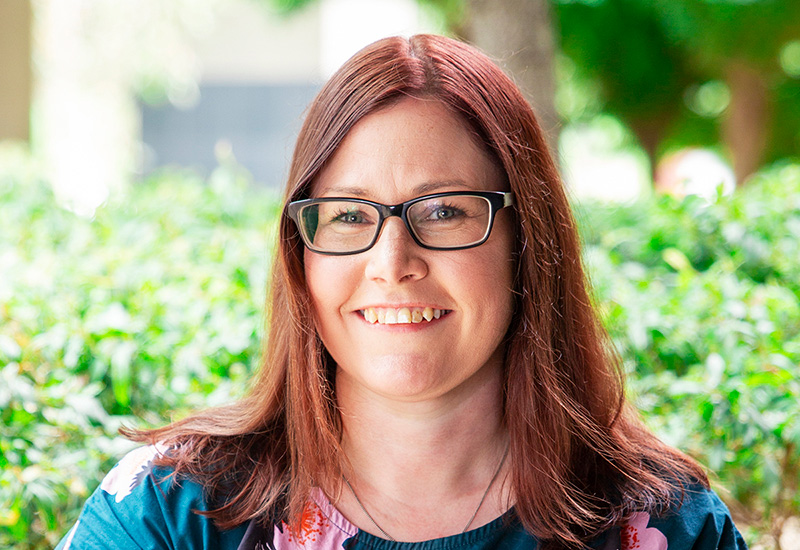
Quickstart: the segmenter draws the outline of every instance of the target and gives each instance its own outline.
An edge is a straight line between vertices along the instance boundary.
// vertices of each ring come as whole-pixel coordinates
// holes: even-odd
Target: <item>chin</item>
[[[359,380],[347,375],[347,380],[357,385],[361,385],[380,395],[405,401],[413,401],[436,396],[446,393],[452,384],[452,378],[451,373],[442,372],[441,368],[416,359],[402,358],[394,358],[390,360],[373,360],[363,367],[362,374]]]

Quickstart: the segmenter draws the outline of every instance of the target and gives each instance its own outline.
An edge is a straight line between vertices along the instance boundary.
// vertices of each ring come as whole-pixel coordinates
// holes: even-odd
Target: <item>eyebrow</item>
[[[462,180],[457,179],[455,180],[441,180],[425,182],[414,187],[412,191],[415,196],[419,196],[440,190],[446,188],[456,187],[471,190],[470,186]],[[335,186],[325,190],[323,194],[327,196],[332,196],[347,195],[360,197],[369,196],[369,191],[363,187],[351,186]]]

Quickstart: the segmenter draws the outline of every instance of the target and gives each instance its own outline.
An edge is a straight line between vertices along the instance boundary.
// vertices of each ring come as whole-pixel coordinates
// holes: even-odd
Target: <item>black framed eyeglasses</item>
[[[421,196],[396,205],[387,205],[358,198],[322,198],[298,200],[287,204],[287,213],[297,226],[305,246],[313,252],[330,255],[346,255],[364,252],[373,246],[379,237],[384,222],[388,217],[396,216],[401,218],[414,241],[423,248],[437,250],[459,250],[478,246],[484,243],[489,237],[497,211],[514,204],[513,192],[475,191],[471,192],[447,192]]]

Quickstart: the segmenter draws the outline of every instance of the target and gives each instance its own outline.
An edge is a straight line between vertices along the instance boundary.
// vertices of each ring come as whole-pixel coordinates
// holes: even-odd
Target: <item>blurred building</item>
[[[283,185],[294,141],[306,108],[325,79],[350,55],[371,41],[390,34],[412,34],[426,27],[415,0],[322,0],[295,14],[279,15],[252,0],[226,2],[217,13],[212,30],[197,43],[197,52],[201,73],[197,88],[163,105],[142,105],[142,138],[144,145],[144,167],[145,171],[167,164],[196,167],[207,173],[218,164],[218,151],[230,151],[239,163],[251,172],[257,181],[275,187]]]
[[[0,4],[0,139],[29,140],[29,118],[32,82],[31,65],[31,12],[29,0],[3,0]]]
[[[270,186],[282,186],[295,137],[307,106],[323,81],[348,57],[367,44],[384,36],[437,30],[413,0],[318,0],[291,14],[277,13],[271,0],[138,0],[129,3],[105,0],[0,0],[1,4],[31,1],[35,75],[32,131],[34,148],[42,159],[56,193],[64,205],[88,216],[113,193],[141,175],[169,165],[194,168],[205,174],[217,166],[219,152],[232,156],[260,182]]]

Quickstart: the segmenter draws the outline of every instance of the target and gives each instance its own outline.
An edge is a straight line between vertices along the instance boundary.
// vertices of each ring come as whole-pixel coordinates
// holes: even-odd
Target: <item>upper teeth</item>
[[[423,319],[427,321],[440,318],[444,310],[429,307],[421,308],[413,308],[403,307],[401,308],[367,308],[361,311],[364,317],[369,323],[388,324],[397,324],[420,323]]]

